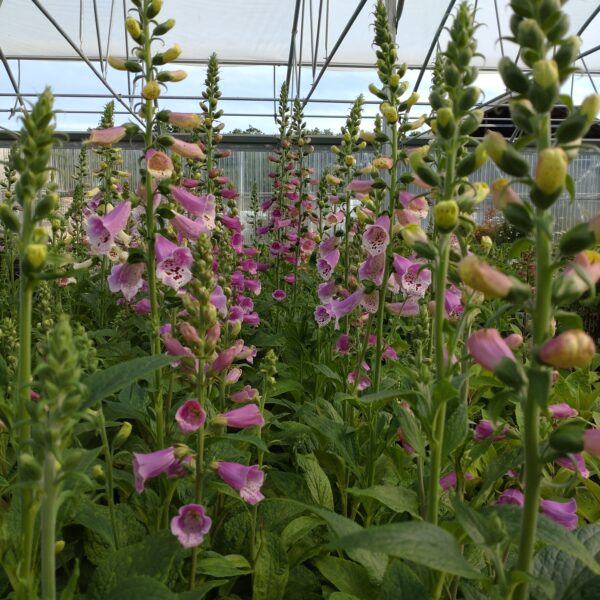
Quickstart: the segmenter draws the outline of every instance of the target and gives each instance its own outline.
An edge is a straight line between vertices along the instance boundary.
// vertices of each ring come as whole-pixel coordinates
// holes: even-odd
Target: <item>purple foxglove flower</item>
[[[421,218],[418,213],[414,211],[406,209],[398,209],[395,211],[398,223],[403,226],[408,225],[417,225],[421,222]]]
[[[595,352],[595,344],[591,336],[581,330],[573,329],[564,332],[544,343],[540,349],[538,355],[540,360],[548,365],[558,368],[579,368],[587,366],[590,363]]]
[[[209,233],[210,229],[206,225],[204,221],[191,219],[183,215],[175,214],[170,222],[176,232],[183,238],[189,240],[196,241],[199,235],[205,233]]]
[[[168,473],[173,466],[179,464],[175,455],[175,451],[173,447],[169,447],[152,453],[133,453],[133,470],[136,492],[140,494],[144,491],[145,482],[150,479],[158,476],[163,473]]]
[[[464,311],[464,307],[461,300],[461,293],[459,289],[454,286],[450,286],[445,292],[445,309],[446,313],[449,317],[460,316]]]
[[[400,192],[399,197],[401,203],[405,210],[407,210],[415,214],[419,219],[423,219],[427,217],[429,206],[425,197],[421,196],[415,196],[408,192]]]
[[[230,230],[236,232],[240,232],[242,227],[239,217],[232,217],[225,215],[220,215],[220,219],[224,226]]]
[[[160,335],[162,336],[167,334],[171,334],[172,330],[172,325],[171,323],[167,323],[160,326],[159,331]]]
[[[254,304],[253,300],[249,297],[241,294],[238,294],[237,298],[237,302],[239,306],[243,309],[244,313],[252,312],[254,308]]]
[[[246,360],[249,364],[253,364],[253,360],[257,354],[257,350],[254,345],[250,346],[243,345],[243,346],[239,353],[237,358],[240,360]]]
[[[220,192],[221,197],[227,199],[232,199],[236,198],[239,194],[237,190],[236,190],[232,188],[230,189],[222,189]]]
[[[244,289],[244,274],[240,271],[236,271],[232,273],[230,280],[230,286],[240,291]]]
[[[355,179],[350,182],[347,187],[347,191],[362,193],[366,193],[370,192],[373,186],[374,181],[370,179],[364,179],[366,180],[359,179]]]
[[[408,455],[413,454],[414,454],[415,451],[413,447],[407,442],[403,433],[400,427],[398,427],[397,432],[397,437],[399,442]]]
[[[182,321],[179,325],[179,331],[182,336],[186,342],[196,344],[200,343],[201,340],[195,327],[186,321]]]
[[[134,310],[137,314],[144,315],[150,314],[151,310],[150,299],[144,298],[136,303],[133,307]]]
[[[120,291],[129,303],[143,286],[142,274],[146,265],[142,263],[124,263],[113,266],[111,273],[108,278],[108,283],[110,291],[115,293]]]
[[[335,345],[336,351],[340,354],[349,354],[352,346],[351,340],[350,336],[346,334],[342,334],[336,341]]]
[[[196,431],[205,424],[206,417],[206,413],[198,401],[194,399],[189,399],[176,412],[175,417],[180,429],[184,433],[191,433]]]
[[[265,226],[260,226],[256,228],[256,231],[257,235],[264,235],[270,232],[271,230],[271,226],[269,225],[263,225]]]
[[[210,301],[217,310],[218,313],[223,317],[227,316],[227,299],[221,286],[216,286],[210,296]]]
[[[363,235],[362,240],[363,247],[369,255],[376,256],[385,253],[390,240],[389,236],[390,222],[390,217],[386,215],[383,215],[376,220],[374,224],[367,227]]]
[[[492,436],[496,430],[496,427],[489,421],[484,419],[478,422],[475,428],[474,433],[474,442],[480,442]],[[501,432],[493,438],[493,441],[500,441],[506,438],[508,428],[505,426]]]
[[[231,245],[238,254],[241,254],[243,247],[244,239],[242,234],[238,232],[232,234],[230,241]]]
[[[206,514],[205,508],[201,505],[197,504],[188,504],[180,507],[178,514],[171,521],[171,533],[176,536],[180,544],[186,548],[193,548],[201,545],[212,524],[212,520]]]
[[[272,294],[273,299],[279,302],[285,299],[287,295],[285,291],[281,289],[276,289]]]
[[[587,429],[583,434],[583,449],[590,454],[594,456],[600,456],[600,429],[595,428],[591,429]]]
[[[577,410],[573,408],[567,403],[558,403],[547,406],[553,419],[564,419],[574,417],[579,414]]]
[[[256,275],[257,271],[257,264],[255,260],[251,259],[247,259],[240,261],[239,266],[241,270],[246,272],[252,275]]]
[[[240,352],[241,348],[237,345],[234,345],[229,348],[219,353],[217,357],[213,362],[210,367],[211,373],[217,374],[226,369],[231,365],[237,356]]]
[[[573,454],[569,454],[568,456],[559,458],[555,460],[557,464],[566,469],[577,472],[585,479],[589,478],[590,473],[586,466],[585,461],[581,453],[577,453]]]
[[[230,398],[232,402],[237,403],[241,403],[250,401],[255,399],[258,395],[258,391],[254,388],[249,385],[245,385],[242,389],[238,391],[231,394]]]
[[[318,290],[318,296],[321,302],[325,303],[332,299],[337,289],[337,285],[334,280],[333,281],[325,282],[319,285]]]
[[[431,282],[431,273],[428,269],[424,269],[422,265],[418,264],[414,264],[410,267],[409,267],[401,277],[401,281],[400,285],[404,293],[408,296],[418,298],[422,298],[425,294]]]
[[[119,142],[124,138],[127,133],[127,130],[125,126],[115,126],[113,127],[98,129],[92,129],[90,132],[90,138],[87,139],[85,143],[88,144],[100,146],[109,146]]]
[[[229,315],[228,319],[229,323],[242,322],[244,316],[244,312],[241,307],[236,305],[231,307],[229,311]]]
[[[194,188],[198,186],[200,182],[200,180],[189,178],[183,178],[181,182],[182,186],[186,188]]]
[[[383,280],[386,257],[384,253],[376,256],[368,256],[366,260],[359,266],[358,274],[360,281],[367,280],[372,282],[378,286],[382,286]]]
[[[493,372],[499,367],[502,360],[505,359],[515,362],[514,355],[506,343],[501,337],[497,329],[484,329],[474,332],[469,338],[467,344],[469,353],[475,361],[485,369]]]
[[[524,496],[522,492],[518,489],[514,488],[510,488],[504,490],[498,497],[495,504],[502,505],[511,505],[524,506]]]
[[[447,490],[451,488],[456,487],[457,479],[456,472],[452,471],[446,475],[441,478],[439,483],[443,490]],[[464,479],[467,481],[473,480],[474,476],[470,473],[464,473]]]
[[[168,334],[162,336],[162,340],[168,355],[179,357],[184,357],[193,358],[193,353],[190,348],[182,345],[180,341]],[[181,361],[175,361],[170,365],[174,368],[178,367],[181,363]],[[197,360],[195,360],[195,368],[197,371]]]
[[[249,247],[245,247],[243,250],[243,254],[246,256],[251,257],[255,257],[260,254],[260,252],[256,247],[250,246]]]
[[[324,326],[328,324],[331,320],[333,316],[331,310],[330,305],[319,305],[315,308],[314,315],[315,320],[317,323],[319,328]]]
[[[296,282],[296,278],[294,274],[292,273],[284,276],[284,281],[289,284],[293,286]]]
[[[377,313],[379,305],[379,290],[375,290],[368,294],[364,294],[361,301],[361,306],[369,313],[373,314]]]
[[[365,375],[361,375],[358,383],[356,387],[357,391],[362,391],[368,388],[371,384],[370,379]],[[352,386],[356,381],[357,376],[356,371],[352,371],[347,375],[347,380]]]
[[[523,336],[518,333],[514,333],[509,335],[505,339],[506,343],[510,349],[515,349],[519,347],[523,344]]]
[[[387,360],[395,361],[398,360],[398,356],[396,351],[395,350],[392,346],[387,346],[384,350],[382,354],[382,359]]]
[[[243,317],[243,323],[252,327],[258,327],[260,323],[260,318],[257,312],[251,312],[253,313],[245,314]]]
[[[364,288],[359,288],[345,299],[332,301],[331,306],[331,311],[337,322],[342,318],[352,312],[355,308],[359,306],[362,300],[364,293]]]
[[[155,248],[157,264],[156,269],[157,277],[162,283],[175,290],[178,290],[192,279],[192,274],[190,268],[193,261],[189,248],[179,247],[168,239],[159,234],[156,237]]]
[[[420,309],[419,305],[417,301],[413,299],[409,299],[405,302],[393,303],[386,303],[386,309],[391,313],[398,316],[418,316],[420,313]]]
[[[246,279],[245,278],[244,283],[244,288],[250,291],[256,296],[260,295],[262,287],[260,280]]]
[[[278,241],[273,241],[275,242],[272,242],[269,249],[269,253],[273,256],[277,256],[281,254],[285,251],[285,247],[282,243]]]
[[[319,246],[319,253],[320,257],[323,257],[335,250],[338,244],[338,239],[335,235],[322,241]]]
[[[87,222],[87,233],[89,238],[91,254],[107,254],[114,242],[115,236],[123,230],[127,223],[131,210],[131,202],[122,202],[106,215],[102,217],[95,215],[90,216]]]
[[[212,195],[198,196],[183,188],[171,186],[170,190],[173,197],[183,208],[194,216],[203,217],[206,215],[212,217],[213,227],[214,229],[215,211],[215,197]]]
[[[261,489],[264,481],[264,472],[260,470],[259,465],[246,466],[238,463],[231,462],[219,461],[217,468],[217,473],[230,487],[239,492],[241,498],[250,505],[255,505],[264,499]]]
[[[216,418],[218,422],[229,427],[240,429],[248,428],[257,426],[261,427],[266,423],[260,411],[259,407],[255,404],[248,404],[246,405],[226,412]]]
[[[340,257],[340,252],[337,248],[325,256],[321,258],[317,259],[317,269],[321,278],[327,281],[330,279],[333,272],[339,261]]]
[[[238,382],[242,374],[242,369],[236,367],[227,372],[225,376],[225,382],[228,386]]]
[[[168,179],[173,174],[173,164],[169,156],[163,152],[150,149],[145,153],[146,167],[151,176],[155,179],[159,180]]]
[[[184,158],[199,160],[203,160],[205,157],[203,150],[198,143],[187,142],[171,137],[171,141],[170,148],[172,152]]]
[[[577,528],[578,519],[576,512],[577,508],[576,501],[574,498],[566,502],[562,502],[549,500],[542,500],[540,504],[542,512],[548,517],[569,530],[573,530]]]

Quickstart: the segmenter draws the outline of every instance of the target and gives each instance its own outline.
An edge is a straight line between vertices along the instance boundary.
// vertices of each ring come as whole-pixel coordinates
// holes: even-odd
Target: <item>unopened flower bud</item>
[[[509,145],[507,141],[501,133],[488,131],[484,139],[483,144],[488,155],[496,165],[510,175],[517,177],[525,177],[529,172],[529,163],[513,146]]]
[[[157,81],[149,81],[144,87],[142,91],[142,96],[147,100],[155,100],[159,98],[161,91],[161,87]]]
[[[389,124],[395,124],[398,120],[398,114],[396,109],[388,103],[386,101],[380,105],[380,110],[382,114],[386,120]]]
[[[117,449],[123,445],[127,440],[131,434],[132,430],[132,426],[130,422],[126,421],[122,423],[121,427],[113,439],[113,449]]]
[[[459,206],[455,200],[444,200],[436,203],[434,207],[434,219],[436,227],[442,232],[446,233],[452,231],[456,226],[458,222],[459,212]]]
[[[565,453],[574,453],[581,452],[584,447],[584,438],[583,423],[567,422],[556,429],[550,434],[549,439],[550,446],[555,450]]]
[[[493,240],[488,236],[483,235],[480,240],[480,244],[482,248],[485,252],[487,254],[490,252],[493,247]]]
[[[535,205],[541,208],[547,208],[552,205],[562,191],[565,184],[568,170],[568,158],[565,152],[562,148],[546,148],[540,152],[538,163],[536,168],[535,181],[535,185],[531,192],[531,198]]]
[[[538,355],[540,360],[546,364],[558,368],[580,368],[589,365],[595,352],[595,345],[593,339],[587,334],[581,330],[575,329],[567,331],[548,341],[539,349]]]
[[[539,112],[545,112],[551,109],[558,98],[560,89],[558,68],[555,60],[539,60],[534,63],[533,68],[533,86],[530,95],[533,106]]]
[[[105,481],[105,473],[104,469],[101,464],[96,464],[92,469],[92,474],[95,480],[101,483]]]
[[[139,42],[142,38],[142,30],[141,25],[133,16],[128,16],[125,23],[127,31],[130,34],[134,41]]]
[[[36,271],[42,268],[46,262],[47,254],[47,246],[44,244],[29,244],[26,248],[25,253],[28,266],[33,270]]]
[[[169,31],[173,28],[175,24],[175,20],[171,18],[164,22],[156,26],[153,32],[153,36],[159,36],[163,35]]]
[[[55,543],[55,554],[57,555],[61,553],[64,549],[66,544],[64,540],[57,540]]]

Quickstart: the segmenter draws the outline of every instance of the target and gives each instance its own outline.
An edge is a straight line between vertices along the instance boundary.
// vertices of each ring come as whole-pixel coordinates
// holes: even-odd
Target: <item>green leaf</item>
[[[332,545],[335,549],[339,548],[344,550],[360,548],[375,551],[423,565],[435,570],[472,579],[479,579],[485,577],[466,561],[462,554],[460,546],[452,535],[443,529],[429,523],[413,521],[375,527],[345,536]]]
[[[60,596],[60,600],[72,600],[75,598],[75,594],[77,590],[77,586],[80,573],[79,562],[76,558],[72,572],[70,576],[67,585],[62,589]]]
[[[475,544],[492,546],[498,544],[506,537],[506,533],[502,529],[502,523],[496,515],[492,518],[488,515],[486,516],[476,511],[460,500],[457,496],[453,495],[451,499],[452,505],[457,519],[464,530]]]
[[[376,500],[393,511],[399,513],[408,512],[414,516],[418,516],[418,500],[416,492],[410,489],[401,486],[385,485],[378,485],[366,489],[362,489],[351,487],[346,490],[354,496],[361,498],[372,498]]]
[[[518,258],[522,254],[532,248],[534,243],[530,238],[520,238],[511,245],[509,252],[509,256],[512,258]]]
[[[553,600],[592,600],[600,597],[600,577],[594,574],[578,560],[555,548],[547,547],[541,550],[534,559],[533,572],[538,578],[553,580],[555,587]],[[573,534],[597,560],[600,559],[600,525],[589,525],[576,530]]]
[[[284,546],[287,550],[307,535],[315,528],[322,525],[322,521],[311,516],[300,516],[289,523],[284,529],[281,534],[281,539]]]
[[[337,589],[348,594],[351,594],[359,598],[369,598],[375,595],[373,587],[369,580],[368,575],[364,567],[351,561],[331,556],[327,556],[313,561],[316,567],[324,577],[334,584]]]
[[[313,453],[304,455],[300,454],[296,455],[296,460],[300,469],[303,471],[305,480],[313,501],[317,504],[332,511],[334,508],[332,487],[329,479],[320,465]]]
[[[565,186],[570,197],[570,201],[572,202],[574,201],[576,197],[576,193],[575,184],[573,177],[569,174],[567,174],[565,180]]]
[[[425,440],[416,417],[411,413],[396,405],[393,405],[395,415],[399,422],[402,433],[406,442],[416,451],[414,452],[420,456],[425,456]]]
[[[561,330],[578,329],[582,330],[584,329],[582,316],[577,313],[561,310],[557,310],[555,313],[555,317],[558,324]]]
[[[86,378],[83,382],[89,390],[89,396],[85,404],[86,408],[94,406],[100,401],[127,386],[148,375],[158,368],[161,368],[173,362],[174,357],[162,355],[141,357],[117,364],[104,370],[95,373]]]
[[[279,536],[269,531],[261,531],[259,550],[254,570],[252,600],[283,600],[289,573],[289,567],[287,554]]]
[[[282,395],[289,392],[298,392],[304,395],[304,388],[297,380],[293,379],[278,379],[274,389],[268,393],[270,397],[274,397]]]
[[[318,371],[324,375],[328,378],[338,382],[342,383],[341,377],[330,368],[325,365],[321,364],[314,364],[313,362],[312,366]]]
[[[178,596],[170,591],[165,585],[150,577],[146,576],[136,576],[121,582],[110,592],[106,598],[108,600],[176,600]]]
[[[431,597],[416,574],[403,562],[399,560],[392,560],[389,564],[383,580],[378,600],[427,600]]]
[[[402,393],[398,390],[389,389],[360,396],[358,399],[360,403],[365,404],[381,403],[381,405],[385,404],[387,400],[391,400],[398,397]]]
[[[466,402],[462,402],[458,401],[457,403],[453,402],[447,406],[450,411],[446,420],[444,440],[443,441],[443,456],[448,457],[464,440],[468,434],[468,408]]]
[[[229,579],[216,579],[214,580],[210,580],[200,584],[197,584],[194,591],[182,592],[177,597],[178,600],[199,600],[203,598],[212,590],[229,583]]]
[[[247,574],[251,572],[251,566],[243,556],[234,554],[224,556],[214,552],[205,552],[199,559],[197,565],[197,573],[214,577],[222,578],[227,577],[233,577]]]

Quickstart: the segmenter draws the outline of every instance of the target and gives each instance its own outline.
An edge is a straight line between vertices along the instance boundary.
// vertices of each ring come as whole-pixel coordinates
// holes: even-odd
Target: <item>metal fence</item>
[[[553,208],[557,232],[563,231],[577,223],[588,219],[600,212],[600,153],[583,150],[570,166],[570,173],[575,183],[576,197],[572,202],[567,194],[556,203]],[[258,148],[246,147],[233,149],[232,157],[220,161],[224,171],[240,193],[239,202],[240,212],[244,215],[249,209],[252,186],[256,183],[259,199],[267,198],[271,194],[272,179],[267,176],[274,166],[267,158],[270,150],[262,145]],[[69,197],[72,192],[80,148],[65,145],[54,149],[52,153],[51,164],[54,169],[53,176],[62,197]],[[337,157],[324,147],[317,147],[316,151],[308,156],[307,164],[314,169],[314,176],[318,177],[328,168],[333,168]],[[140,149],[124,145],[122,152],[122,169],[130,173],[130,182],[133,187],[137,183],[140,157]],[[471,181],[483,181],[489,184],[503,174],[489,161],[471,177]],[[478,208],[475,216],[476,222],[484,222],[492,205],[489,197]],[[99,168],[99,156],[90,150],[88,154],[89,173]],[[357,155],[358,167],[367,165],[372,160],[372,153],[364,151]],[[533,168],[535,164],[535,157],[533,151],[524,151]],[[0,161],[5,160],[8,154],[8,148],[0,148]],[[525,193],[526,189],[517,183],[514,187],[517,192]],[[88,182],[90,188],[95,185],[94,177],[90,174]],[[0,170],[0,180],[4,176]]]

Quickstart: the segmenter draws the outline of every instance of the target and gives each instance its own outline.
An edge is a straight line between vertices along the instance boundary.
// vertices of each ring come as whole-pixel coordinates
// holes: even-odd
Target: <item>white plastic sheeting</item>
[[[291,34],[296,0],[165,0],[162,16],[175,18],[178,24],[166,37],[167,43],[179,42],[183,49],[182,61],[203,62],[215,51],[222,62],[284,64],[288,61]],[[90,60],[109,54],[125,56],[124,6],[131,6],[127,0],[43,0],[42,4]],[[0,5],[0,46],[8,58],[76,58],[76,53],[30,0],[4,0]],[[319,42],[316,52],[317,61],[323,61],[343,30],[359,2],[352,0],[301,0],[296,47],[297,59],[302,45],[302,62],[312,63],[316,40],[320,6],[322,6]],[[412,67],[420,67],[450,0],[405,0],[398,31],[399,56]],[[509,0],[478,0],[478,20],[483,24],[478,33],[479,49],[486,58],[486,66],[493,69],[504,52],[514,56],[516,48],[506,40],[500,45],[495,5],[497,5],[500,29],[504,36],[509,35]],[[372,29],[374,0],[369,0],[336,54],[332,66],[373,64]],[[570,0],[565,7],[571,18],[573,32],[577,31],[598,5],[597,0]],[[583,34],[582,52],[593,47],[600,41],[600,18],[596,18]],[[600,73],[600,52],[586,57],[587,68]],[[98,16],[99,42],[96,27],[95,8]],[[443,34],[440,41],[443,48],[445,38]]]

